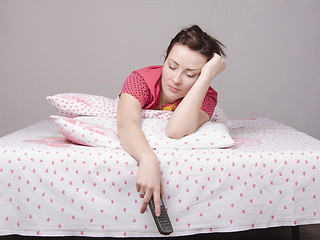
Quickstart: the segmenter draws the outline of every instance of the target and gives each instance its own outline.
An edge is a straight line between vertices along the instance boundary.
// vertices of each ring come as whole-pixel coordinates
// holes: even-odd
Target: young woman
[[[217,93],[210,86],[213,79],[226,68],[226,61],[221,57],[226,55],[222,49],[223,44],[218,41],[204,32],[199,26],[195,25],[180,31],[171,41],[168,47],[167,52],[163,66],[153,66],[134,71],[126,80],[120,94],[120,98],[117,113],[117,127],[120,140],[125,150],[139,162],[139,168],[136,179],[136,187],[143,201],[140,212],[144,213],[152,195],[154,196],[156,215],[160,217],[160,198],[164,193],[158,158],[148,143],[144,134],[141,129],[141,109],[165,110],[174,111],[166,127],[166,133],[168,137],[178,139],[195,132],[199,127],[210,119],[212,115],[217,102]]]

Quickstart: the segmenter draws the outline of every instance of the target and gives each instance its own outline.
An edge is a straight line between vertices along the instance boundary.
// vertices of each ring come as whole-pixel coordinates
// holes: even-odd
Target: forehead
[[[171,60],[178,64],[181,67],[187,69],[201,69],[203,66],[207,61],[206,57],[199,53],[199,52],[192,50],[186,46],[178,44],[177,44],[172,47],[172,48],[168,56],[167,61]]]

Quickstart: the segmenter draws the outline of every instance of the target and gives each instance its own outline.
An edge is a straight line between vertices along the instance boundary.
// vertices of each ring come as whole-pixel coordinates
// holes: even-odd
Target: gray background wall
[[[55,113],[54,109],[46,102],[45,97],[59,93],[76,92],[107,96],[113,98],[117,96],[127,75],[136,69],[155,64],[162,64],[165,50],[171,39],[181,28],[195,23],[227,45],[227,69],[211,84],[219,93],[219,104],[226,112],[229,117],[267,117],[293,127],[314,137],[320,138],[320,1],[314,0],[153,0],[0,0],[0,137],[44,119]]]

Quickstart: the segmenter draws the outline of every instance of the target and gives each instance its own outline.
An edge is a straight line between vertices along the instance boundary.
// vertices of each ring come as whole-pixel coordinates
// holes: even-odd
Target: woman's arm
[[[160,194],[163,195],[163,190],[159,162],[157,157],[149,145],[144,134],[141,129],[141,105],[139,101],[129,94],[122,93],[119,102],[117,112],[117,126],[119,138],[122,145],[125,150],[139,162],[139,168],[136,180],[136,185],[137,191],[145,194],[140,212],[144,213],[152,195],[154,196],[156,214],[160,217]]]
[[[173,114],[168,123],[166,128],[166,132],[167,136],[172,138],[179,139],[185,136],[195,132],[200,126],[209,120],[208,114],[204,112],[201,108],[203,101],[210,85],[213,79],[221,72],[225,69],[226,65],[225,60],[221,58],[218,54],[214,54],[213,58],[206,63],[201,70],[201,74],[187,94],[183,99]]]

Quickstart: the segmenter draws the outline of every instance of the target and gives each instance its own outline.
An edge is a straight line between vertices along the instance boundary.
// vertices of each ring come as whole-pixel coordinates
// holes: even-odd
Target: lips
[[[177,93],[175,92],[180,92],[181,90],[169,85],[168,86],[171,91]]]

